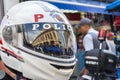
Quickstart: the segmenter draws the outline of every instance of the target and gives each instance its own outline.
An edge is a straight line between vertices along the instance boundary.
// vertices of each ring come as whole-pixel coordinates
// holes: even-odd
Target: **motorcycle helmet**
[[[70,24],[64,14],[55,6],[46,2],[42,1],[26,1],[17,4],[10,9],[6,14],[3,19],[0,28],[0,40],[1,58],[5,65],[13,71],[21,73],[24,77],[34,80],[68,80],[73,71],[74,66],[76,62],[75,54],[76,52],[76,41],[74,33],[72,28]]]

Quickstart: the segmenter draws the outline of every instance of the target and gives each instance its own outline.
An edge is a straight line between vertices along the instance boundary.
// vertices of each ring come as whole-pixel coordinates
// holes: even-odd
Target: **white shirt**
[[[111,50],[114,54],[116,52],[115,49],[115,44],[113,40],[108,40],[109,43],[111,48]]]
[[[88,33],[84,36],[83,41],[83,45],[85,49],[85,51],[90,51],[88,50],[94,49],[93,40],[92,36],[93,35],[87,34],[91,32],[94,33],[98,34],[98,32],[92,28],[91,27],[88,31]]]
[[[88,34],[88,33],[92,33],[90,32],[97,34],[98,34],[98,31],[97,31],[92,28],[91,28],[87,31],[89,32],[84,36],[83,41],[83,45],[85,49],[85,51],[88,51],[94,49],[93,40],[92,35]],[[109,51],[111,51],[111,48],[109,43],[107,39],[106,40],[107,45],[108,43]]]

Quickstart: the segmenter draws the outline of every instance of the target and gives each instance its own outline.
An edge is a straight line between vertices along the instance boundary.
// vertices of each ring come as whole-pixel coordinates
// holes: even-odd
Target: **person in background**
[[[110,31],[109,33],[108,31],[108,34],[107,38],[109,42],[111,49],[111,50],[115,55],[115,48],[114,37],[114,33]]]
[[[77,67],[77,80],[80,80],[80,77],[79,76],[84,67],[84,55],[85,51],[83,45],[83,36],[80,34],[79,33],[77,41],[78,45],[77,56],[76,56],[78,60]]]
[[[99,49],[100,40],[99,42],[98,37],[98,31],[92,28],[93,23],[91,22],[93,21],[88,18],[84,18],[80,20],[80,22],[78,26],[79,30],[82,34],[83,35],[84,35],[83,41],[83,45],[85,49],[85,51],[88,51],[94,49]],[[103,42],[103,46],[101,47],[104,49],[108,49],[106,50],[110,49],[110,47],[108,41],[107,40]]]
[[[84,37],[83,38],[83,46],[85,50],[85,52],[89,51],[93,49],[99,49],[100,41],[98,39],[98,31],[92,28],[93,23],[92,20],[91,20],[88,18],[83,18],[82,20],[81,18],[79,25],[78,26],[79,30]],[[102,49],[104,49],[109,50],[110,48],[108,41],[107,40],[103,42]],[[80,77],[83,77],[81,76],[89,73],[87,69],[84,67],[83,71],[80,73]]]

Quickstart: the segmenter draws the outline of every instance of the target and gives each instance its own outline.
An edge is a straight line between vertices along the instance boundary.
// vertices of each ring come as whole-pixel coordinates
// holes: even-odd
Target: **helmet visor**
[[[29,49],[38,53],[40,53],[51,56],[55,57],[64,58],[68,58],[73,57],[73,55],[76,51],[76,42],[72,27],[69,25],[68,25],[61,23],[48,23],[42,22],[44,23],[33,23],[18,25],[14,25],[15,29],[13,28],[9,29],[7,29],[12,31],[11,34],[16,35],[14,34],[22,33],[23,37],[23,43],[22,41],[23,46]],[[9,39],[15,41],[15,37],[12,38],[14,39]],[[16,33],[12,32],[15,31]],[[5,36],[4,36],[5,38],[7,37]],[[11,41],[6,41],[9,42]],[[16,28],[16,32],[15,30]],[[6,32],[5,30],[4,32]]]

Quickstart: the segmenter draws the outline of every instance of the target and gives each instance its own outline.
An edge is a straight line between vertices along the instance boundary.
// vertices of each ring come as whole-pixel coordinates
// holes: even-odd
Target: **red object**
[[[114,25],[116,28],[116,29],[120,29],[120,16],[119,16],[115,18]]]
[[[0,44],[2,44],[2,39],[0,37]]]
[[[21,61],[23,61],[23,58],[20,56],[16,54],[10,50],[9,50],[6,48],[2,46],[2,48],[1,46],[2,51],[8,52],[7,53],[12,56]]]
[[[114,36],[114,33],[113,32],[109,32],[107,36],[108,40],[113,40]]]
[[[106,39],[106,30],[103,29],[99,30],[98,39],[98,40],[103,41]]]
[[[34,16],[35,22],[36,22],[40,21],[38,20],[44,18],[44,15],[42,14],[35,14]]]
[[[73,20],[78,20],[78,22],[81,18],[81,14],[79,13],[64,13],[68,19],[68,20],[75,21]]]
[[[113,36],[113,32],[109,32],[108,35],[108,37]]]

